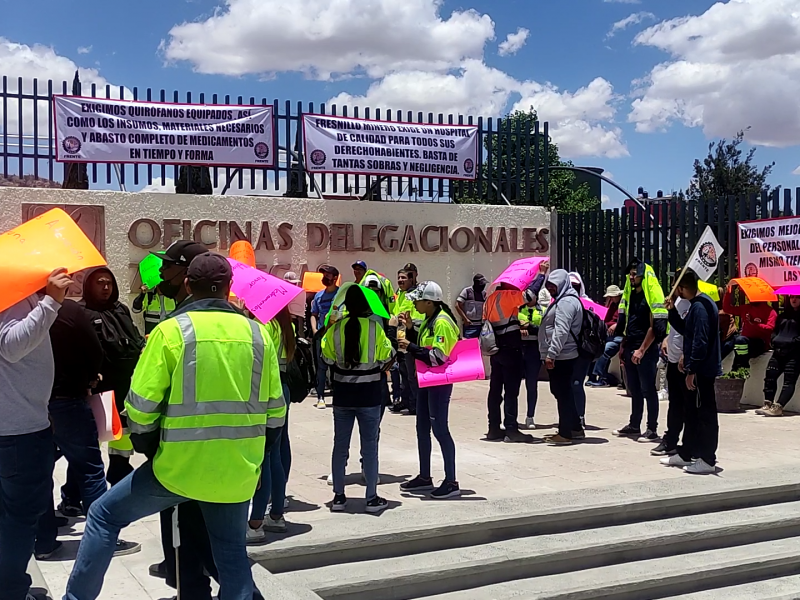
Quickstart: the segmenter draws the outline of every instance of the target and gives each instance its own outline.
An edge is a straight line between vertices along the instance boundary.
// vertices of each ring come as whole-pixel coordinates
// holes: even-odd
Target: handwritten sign
[[[746,277],[731,280],[729,285],[738,284],[742,289],[750,302],[762,302],[777,301],[777,296],[772,287],[765,281],[757,277]]]
[[[266,324],[295,298],[302,293],[303,289],[288,282],[248,266],[231,258],[227,258],[232,267],[233,275],[231,290],[260,321]]]
[[[3,275],[4,284],[0,289],[0,311],[5,310],[46,286],[47,278],[53,270],[64,267],[70,274],[92,267],[105,266],[106,262],[79,227],[63,210],[55,208],[11,230],[0,235],[0,271]]]
[[[493,282],[493,286],[502,283],[507,283],[512,285],[521,290],[525,290],[533,281],[538,273],[541,263],[547,261],[548,257],[533,257],[518,260],[514,262],[502,272],[500,276]]]
[[[594,302],[587,298],[581,298],[581,302],[586,310],[591,311],[597,314],[604,321],[609,309],[605,307]]]
[[[775,292],[776,295],[800,296],[800,285],[796,284],[795,285],[787,286],[779,288]]]
[[[478,338],[457,342],[446,364],[439,367],[429,367],[419,360],[415,361],[418,381],[420,388],[459,383],[485,379],[485,372]]]
[[[162,281],[159,269],[161,266],[163,261],[158,255],[150,254],[139,263],[139,271],[143,285],[152,291]]]
[[[302,275],[302,286],[305,291],[314,293],[324,290],[325,286],[322,282],[323,275],[322,273],[307,271]],[[341,275],[340,274],[335,285],[341,286]]]
[[[246,240],[240,240],[233,243],[229,252],[229,257],[252,268],[256,268],[256,261],[254,248],[250,242]]]

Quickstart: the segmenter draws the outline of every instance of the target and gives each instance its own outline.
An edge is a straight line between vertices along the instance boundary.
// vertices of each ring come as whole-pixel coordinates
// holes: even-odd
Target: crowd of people
[[[380,425],[386,410],[415,416],[419,473],[400,488],[438,500],[459,497],[455,443],[448,424],[453,385],[418,386],[416,361],[431,367],[445,365],[459,340],[493,336],[487,402],[487,441],[531,444],[543,366],[558,409],[558,429],[542,441],[557,447],[586,439],[587,390],[620,385],[631,397],[631,417],[614,435],[654,444],[651,453],[667,465],[697,474],[714,473],[719,432],[714,386],[724,355],[735,351],[734,369],[747,369],[751,359],[773,348],[765,379],[763,416],[779,416],[792,397],[800,371],[800,297],[788,297],[780,317],[768,303],[747,303],[736,285],[726,292],[702,281],[691,269],[676,275],[672,294],[666,295],[652,267],[634,258],[622,287],[611,285],[605,295],[605,345],[601,356],[587,351],[586,291],[581,275],[542,264],[535,279],[523,290],[503,282],[493,289],[481,273],[458,295],[453,312],[439,283],[420,279],[417,267],[409,263],[397,272],[395,283],[360,260],[352,265],[353,281],[342,284],[340,271],[330,264],[319,267],[323,289],[286,307],[264,325],[231,295],[232,270],[226,258],[193,241],[181,240],[162,253],[161,282],[154,290],[143,288],[130,309],[122,302],[115,275],[105,266],[85,273],[80,302],[66,298],[73,281],[62,268],[53,272],[41,292],[0,313],[0,479],[0,599],[24,600],[29,592],[28,559],[56,558],[62,547],[57,530],[71,518],[86,515],[86,527],[65,597],[69,600],[97,599],[111,558],[139,551],[139,543],[119,539],[121,529],[146,516],[160,513],[164,561],[149,569],[191,599],[211,598],[211,577],[219,582],[222,598],[262,598],[252,581],[245,545],[265,543],[267,532],[285,533],[286,490],[291,471],[289,407],[312,393],[317,409],[333,408],[333,443],[329,484],[333,487],[332,512],[344,511],[348,503],[345,477],[354,425],[358,423],[366,513],[381,513],[389,503],[378,494]],[[109,444],[107,466],[103,460],[90,399],[112,392],[125,434]],[[312,341],[316,380],[303,389],[293,377],[301,347]],[[658,363],[665,365],[669,401],[666,432],[659,436]],[[58,507],[53,503],[53,468],[60,456],[69,464]],[[443,456],[443,473],[434,476],[431,460],[433,437]],[[615,380],[609,366],[619,353],[622,381]],[[525,417],[520,420],[519,395],[525,381]],[[136,469],[130,462],[134,452],[148,459]],[[144,334],[140,333],[132,313],[143,313]],[[176,532],[180,530],[180,562],[175,559]],[[286,281],[301,283],[294,273],[286,273]],[[778,396],[777,379],[783,374],[784,384]],[[372,300],[383,304],[379,315]]]

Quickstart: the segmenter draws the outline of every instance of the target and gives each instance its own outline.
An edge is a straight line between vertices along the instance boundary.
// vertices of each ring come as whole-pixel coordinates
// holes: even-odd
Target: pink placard
[[[269,321],[283,308],[304,291],[301,287],[295,285],[246,265],[233,259],[227,258],[233,270],[233,278],[231,290],[260,321],[265,324]]]
[[[493,283],[495,285],[502,283],[508,283],[523,291],[532,283],[539,271],[540,264],[550,259],[547,257],[531,257],[518,260],[509,265]]]
[[[800,285],[792,285],[788,286],[782,287],[776,290],[776,295],[800,296]]]
[[[429,367],[419,360],[415,361],[419,386],[423,388],[485,379],[484,367],[478,338],[458,341],[450,356],[447,364],[439,367]]]
[[[585,309],[596,313],[604,321],[609,309],[605,307],[594,302],[587,298],[581,298],[581,301]]]

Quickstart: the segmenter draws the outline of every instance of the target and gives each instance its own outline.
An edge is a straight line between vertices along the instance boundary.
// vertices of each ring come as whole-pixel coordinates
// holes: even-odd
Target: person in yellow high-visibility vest
[[[543,309],[540,304],[538,295],[526,290],[525,299],[529,301],[520,308],[519,316],[522,338],[522,349],[524,365],[524,376],[526,388],[527,411],[526,415],[525,428],[531,430],[536,428],[534,419],[535,411],[538,401],[538,383],[542,362],[538,340],[539,330],[547,304]]]
[[[399,413],[405,410],[412,416],[416,414],[418,387],[414,360],[412,356],[402,350],[398,355],[398,363],[395,371],[398,376],[400,402],[395,404],[390,410],[395,413]],[[424,320],[424,316],[416,310],[414,303],[409,296],[416,287],[415,282],[415,272],[404,269],[399,270],[397,277],[398,287],[392,314],[396,319],[408,312],[414,325],[419,326]],[[398,328],[398,331],[403,330],[403,336],[405,332],[404,326]],[[393,376],[393,385],[395,381]]]
[[[241,600],[252,597],[255,589],[245,546],[248,506],[258,484],[265,448],[267,428],[284,423],[286,408],[280,380],[277,352],[264,326],[237,313],[228,302],[232,272],[228,261],[220,255],[209,253],[196,257],[189,266],[186,282],[193,299],[153,331],[135,371],[126,406],[134,447],[150,459],[92,505],[73,571],[64,597],[70,600],[93,600],[99,596],[120,529],[146,516],[193,500],[198,502],[210,537],[222,598]]]

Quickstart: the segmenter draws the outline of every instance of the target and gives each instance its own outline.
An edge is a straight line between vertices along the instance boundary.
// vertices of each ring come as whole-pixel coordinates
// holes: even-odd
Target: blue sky
[[[223,4],[209,0],[140,0],[133,2],[35,0],[36,15],[28,2],[0,0],[0,71],[7,75],[63,78],[75,66],[85,69],[84,79],[137,87],[323,102],[335,99],[374,106],[383,102],[435,111],[463,110],[490,115],[503,114],[513,107],[532,103],[553,126],[553,138],[577,164],[602,167],[631,192],[641,185],[652,193],[687,187],[695,158],[704,156],[709,140],[751,126],[748,138],[758,145],[757,162],[777,162],[771,184],[793,187],[800,184],[793,172],[800,164],[800,114],[795,106],[800,87],[800,0],[734,0],[715,4],[707,0],[493,0],[403,0],[230,0]],[[618,204],[622,196],[609,188],[609,203]],[[517,34],[503,52],[498,49],[509,34]]]

